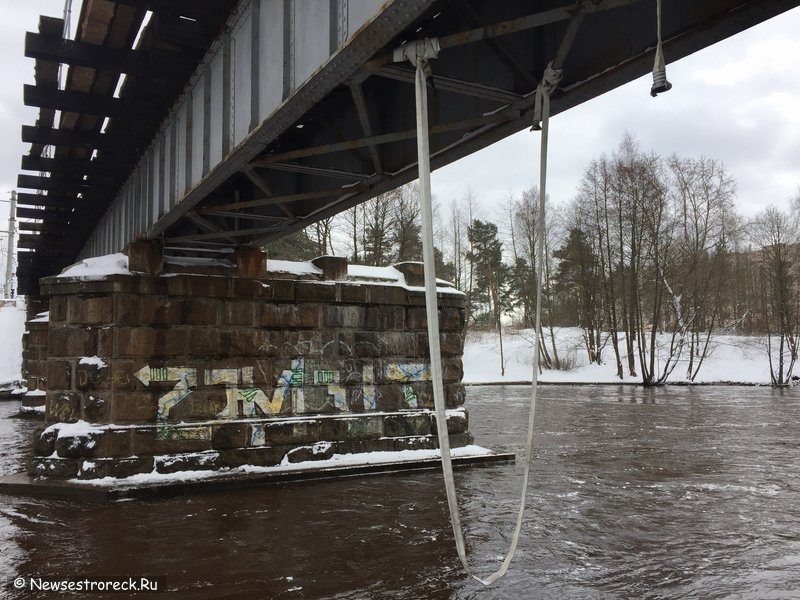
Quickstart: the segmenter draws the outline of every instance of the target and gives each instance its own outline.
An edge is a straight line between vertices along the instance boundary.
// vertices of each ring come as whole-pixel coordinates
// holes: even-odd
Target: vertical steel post
[[[8,230],[8,240],[7,253],[6,270],[4,290],[4,297],[8,298],[12,297],[12,281],[14,274],[15,238],[16,233],[15,228],[16,201],[17,199],[16,191],[12,191],[11,195],[10,212]]]

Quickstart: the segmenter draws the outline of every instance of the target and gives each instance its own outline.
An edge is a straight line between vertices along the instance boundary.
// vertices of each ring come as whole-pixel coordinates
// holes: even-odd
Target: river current
[[[752,387],[675,387],[656,389],[609,386],[542,386],[537,411],[534,463],[520,548],[507,576],[487,589],[464,574],[456,555],[440,471],[418,472],[272,485],[243,491],[206,493],[154,501],[130,501],[101,505],[0,496],[0,598],[52,598],[64,595],[16,593],[5,581],[16,576],[165,576],[173,597],[192,599],[395,599],[732,598],[777,599],[800,598],[800,393]],[[508,545],[519,499],[529,389],[523,386],[468,387],[469,426],[479,445],[518,453],[518,463],[466,468],[455,472],[471,564],[483,575],[497,568]],[[32,421],[11,418],[17,403],[1,403],[0,408],[0,475],[22,470],[30,449]]]

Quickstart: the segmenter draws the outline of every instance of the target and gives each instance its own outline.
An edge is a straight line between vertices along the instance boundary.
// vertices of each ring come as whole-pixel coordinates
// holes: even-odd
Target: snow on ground
[[[21,380],[22,355],[22,338],[25,328],[25,309],[24,302],[19,300],[16,306],[12,305],[0,307],[0,387]]]
[[[500,339],[496,332],[470,331],[467,336],[463,361],[465,383],[485,383],[530,381],[532,376],[532,352],[534,336],[532,330],[506,329],[503,336],[505,374],[501,375],[500,356]],[[770,384],[770,376],[765,337],[719,335],[712,337],[709,354],[704,361],[696,378],[695,383],[719,383]],[[545,370],[539,381],[565,383],[621,383],[617,377],[614,351],[609,341],[602,353],[603,365],[589,364],[580,328],[556,328],[555,335],[559,358],[571,368],[563,370]],[[687,382],[688,358],[683,357],[667,380],[674,383]],[[627,360],[623,337],[619,342],[624,366]],[[669,346],[669,337],[661,334],[659,341],[662,347]],[[623,383],[641,383],[640,377],[626,377]],[[550,338],[546,334],[550,354]]]

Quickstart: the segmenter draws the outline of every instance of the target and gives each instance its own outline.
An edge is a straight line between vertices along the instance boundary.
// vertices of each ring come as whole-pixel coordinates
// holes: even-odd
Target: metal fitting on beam
[[[428,60],[437,58],[440,50],[440,46],[438,38],[427,38],[422,40],[417,40],[411,41],[395,49],[393,53],[393,62],[402,62],[408,60],[416,67],[418,64],[422,64],[426,75],[430,75],[428,65]]]

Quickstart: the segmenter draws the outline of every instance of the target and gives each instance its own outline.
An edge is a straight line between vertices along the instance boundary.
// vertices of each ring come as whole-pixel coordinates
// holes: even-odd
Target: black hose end
[[[672,88],[672,84],[667,81],[665,71],[653,72],[653,82],[650,93],[651,97],[656,97],[660,93],[668,91]]]

